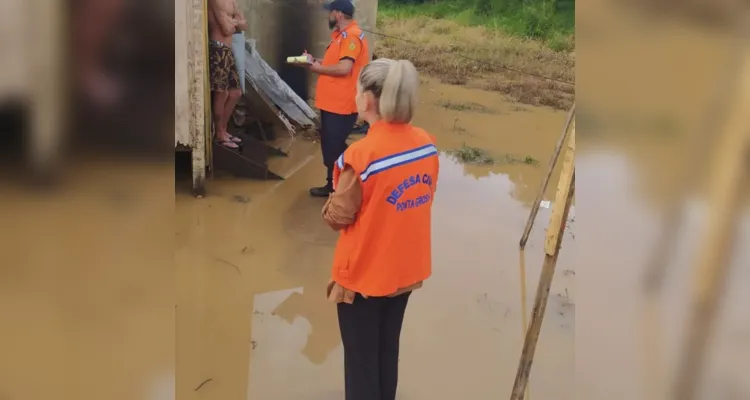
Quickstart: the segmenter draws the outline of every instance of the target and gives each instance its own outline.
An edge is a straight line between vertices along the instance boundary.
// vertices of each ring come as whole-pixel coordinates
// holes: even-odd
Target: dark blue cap
[[[348,16],[353,17],[355,9],[354,6],[350,0],[334,0],[330,2],[325,4],[324,5],[324,9],[331,11],[339,11]]]

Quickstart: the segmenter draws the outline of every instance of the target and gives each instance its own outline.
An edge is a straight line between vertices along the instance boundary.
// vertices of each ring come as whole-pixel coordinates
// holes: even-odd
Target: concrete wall
[[[327,24],[328,12],[323,9],[324,0],[237,0],[249,23],[247,37],[256,39],[259,53],[280,75],[303,98],[312,96],[312,92],[305,93],[307,89],[298,87],[314,88],[315,80],[301,69],[285,65],[284,61],[287,56],[298,55],[306,50],[317,57],[321,58],[330,39],[330,31]],[[377,0],[353,0],[356,8],[355,17],[363,29],[372,31],[376,29]],[[370,57],[376,40],[371,33],[365,33],[370,46]]]
[[[362,28],[368,31],[377,31],[376,27],[378,0],[353,0],[356,8],[355,17]],[[378,37],[369,32],[366,32],[366,38],[368,42],[370,51],[370,58],[372,58],[372,54]]]

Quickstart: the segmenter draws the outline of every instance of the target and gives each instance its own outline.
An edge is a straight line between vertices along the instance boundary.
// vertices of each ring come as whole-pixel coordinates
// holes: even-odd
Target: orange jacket
[[[408,124],[392,124],[377,122],[371,126],[365,138],[353,144],[339,157],[334,168],[334,188],[342,170],[348,165],[359,175],[362,191],[362,203],[355,222],[342,230],[335,251],[332,273],[333,280],[347,289],[369,296],[387,296],[399,290],[427,279],[431,273],[431,208],[436,188],[439,168],[438,153],[433,137],[423,130]]]
[[[354,64],[352,70],[348,75],[340,77],[321,75],[318,78],[316,90],[316,107],[325,111],[345,115],[357,113],[355,101],[357,80],[362,69],[369,61],[369,52],[368,45],[363,32],[354,20],[343,31],[336,30],[332,33],[330,41],[321,64],[325,66],[335,65],[344,59],[351,59]]]

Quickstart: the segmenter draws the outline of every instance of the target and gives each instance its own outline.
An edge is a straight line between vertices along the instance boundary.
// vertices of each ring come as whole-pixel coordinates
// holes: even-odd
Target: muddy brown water
[[[321,400],[343,398],[342,350],[334,307],[323,297],[336,237],[320,220],[321,200],[308,198],[307,188],[322,183],[324,171],[315,142],[284,141],[292,156],[274,161],[273,169],[289,178],[282,182],[261,182],[222,177],[209,182],[209,196],[198,200],[178,189],[176,200],[145,197],[124,204],[143,211],[139,220],[100,207],[105,194],[122,186],[112,182],[87,190],[71,190],[54,203],[23,201],[19,210],[0,209],[2,223],[17,230],[2,241],[4,262],[0,271],[0,355],[0,399],[164,399]],[[602,125],[585,124],[580,116],[575,220],[566,234],[531,375],[529,399],[663,399],[683,334],[693,254],[706,213],[700,190],[691,200],[663,304],[643,306],[638,284],[680,161],[686,138],[679,135],[624,136],[606,122],[627,120],[644,103],[686,125],[695,123],[710,93],[710,76],[721,70],[715,61],[725,56],[722,38],[699,35],[684,39],[685,31],[673,28],[683,39],[661,39],[659,30],[644,33],[639,49],[654,58],[691,69],[656,80],[638,79],[612,82],[631,93],[651,93],[647,96],[587,106],[606,116]],[[434,206],[434,274],[411,299],[403,329],[399,400],[503,399],[509,396],[542,262],[544,229],[551,210],[542,208],[524,254],[516,246],[566,113],[509,102],[501,94],[447,85],[428,79],[421,90],[421,107],[414,123],[436,134],[441,151],[467,145],[481,148],[498,157],[507,154],[539,160],[541,166],[502,163],[491,166],[464,166],[443,154],[438,194]],[[734,257],[734,266],[705,378],[706,399],[747,398],[748,313],[749,247],[741,245]],[[149,171],[126,171],[155,193],[174,179],[159,180]],[[439,105],[445,102],[482,104],[487,112],[455,111]],[[173,224],[153,225],[154,232],[143,230],[142,221],[161,221],[174,210]],[[749,243],[750,217],[742,218],[738,243]],[[174,237],[174,256],[156,239],[160,233]],[[98,234],[110,223],[119,225],[118,235],[104,237]],[[645,39],[673,49],[666,54],[644,45]],[[597,46],[598,54],[614,54],[610,42]],[[22,251],[30,243],[42,243],[47,251]],[[28,223],[29,214],[47,221],[43,227]],[[609,89],[579,80],[592,93]],[[54,268],[59,259],[75,261],[65,268]],[[554,200],[554,180],[544,200]],[[27,262],[50,267],[24,270]],[[693,84],[688,88],[679,85],[688,76]],[[14,196],[3,191],[1,201]]]
[[[321,182],[324,173],[315,144],[299,140],[290,146],[293,158],[273,167],[289,178],[282,183],[223,180],[211,183],[211,196],[199,201],[182,194],[177,200],[180,245],[178,252],[180,303],[177,313],[178,347],[178,398],[311,399],[342,398],[342,352],[334,307],[323,299],[336,237],[320,220],[321,201],[309,198],[306,189]],[[501,163],[490,166],[465,166],[443,154],[439,188],[434,207],[434,275],[409,304],[402,339],[400,399],[506,398],[510,392],[542,262],[544,228],[551,212],[543,207],[525,253],[519,253],[517,242],[565,117],[565,112],[512,103],[500,94],[444,84],[426,78],[415,123],[436,135],[441,151],[467,144],[500,157],[507,154],[539,160],[541,166]],[[664,127],[645,126],[651,137],[618,140],[617,133],[581,144],[577,156],[580,186],[576,206],[584,202],[590,231],[599,235],[584,238],[586,251],[579,251],[582,241],[576,237],[576,209],[564,242],[533,367],[529,399],[603,399],[663,398],[682,336],[690,262],[697,235],[685,237],[664,305],[643,307],[637,294],[645,260],[680,161],[679,151],[686,143],[684,136],[661,134]],[[728,398],[747,389],[739,366],[749,347],[741,339],[748,330],[742,280],[748,269],[736,268],[706,379],[707,391]],[[699,192],[689,206],[687,225],[693,230],[705,215]],[[689,124],[694,116],[683,107],[666,108],[665,114]],[[443,106],[444,102],[481,104],[483,111],[457,111]],[[588,289],[587,315],[581,316],[578,286]],[[734,258],[735,265],[747,265],[747,251]],[[554,201],[554,179],[543,199]],[[252,199],[247,203],[233,201],[237,194]],[[744,223],[741,239],[747,237],[748,223]],[[197,392],[194,388],[210,378]]]
[[[63,258],[81,262],[62,269],[25,270],[14,263],[4,263],[0,283],[0,307],[4,320],[0,350],[6,362],[0,363],[1,391],[9,399],[50,398],[64,391],[66,399],[166,399],[176,395],[178,399],[309,400],[340,399],[343,393],[342,352],[334,307],[323,297],[336,237],[320,220],[321,200],[308,198],[307,189],[325,177],[317,144],[304,140],[282,141],[292,156],[274,161],[273,169],[289,178],[282,182],[264,182],[222,177],[209,182],[209,196],[198,200],[179,189],[175,199],[126,201],[145,221],[161,221],[174,210],[173,223],[153,227],[174,239],[174,257],[142,227],[141,221],[100,208],[102,199],[128,183],[116,181],[85,190],[72,190],[54,204],[25,203],[22,211],[2,214],[4,223],[20,229],[3,242],[3,256],[45,264]],[[399,399],[434,400],[506,398],[510,392],[542,262],[544,229],[551,210],[542,208],[524,255],[516,246],[566,112],[509,103],[501,94],[441,84],[428,78],[421,90],[422,105],[414,122],[436,135],[441,151],[466,145],[479,147],[496,156],[511,154],[539,159],[541,166],[502,163],[491,166],[464,166],[443,154],[438,195],[434,207],[434,275],[410,302],[403,331]],[[672,137],[649,142],[649,151],[635,152],[630,142],[614,140],[580,146],[577,157],[579,183],[574,220],[565,237],[531,377],[529,399],[633,399],[662,386],[682,332],[685,278],[668,286],[671,301],[657,310],[656,323],[646,323],[638,300],[634,295],[663,200],[658,189],[673,172],[663,150],[681,143]],[[715,393],[743,393],[742,355],[747,353],[747,268],[735,268],[708,379]],[[490,112],[455,111],[441,106],[446,101],[482,104]],[[138,177],[128,177],[148,184],[154,194],[174,177],[159,181],[146,170]],[[23,237],[43,242],[47,252],[20,252]],[[584,206],[586,231],[599,234],[577,236],[578,209]],[[689,212],[691,227],[706,213],[696,201]],[[109,223],[117,223],[120,233],[111,238],[97,235]],[[24,222],[31,212],[49,223],[42,228]],[[108,254],[119,255],[115,264],[96,264]],[[34,287],[21,284],[33,278],[49,277]],[[736,257],[736,265],[748,266],[746,251]],[[685,262],[696,241],[683,244]],[[143,243],[111,239],[143,236]],[[623,240],[640,250],[622,252]],[[554,200],[554,180],[544,200]],[[603,231],[603,222],[618,229]],[[42,375],[50,385],[37,385]],[[106,176],[93,167],[89,174]],[[750,222],[743,224],[746,239]]]
[[[316,399],[342,398],[342,351],[335,310],[324,297],[336,235],[320,221],[321,201],[307,196],[308,187],[321,183],[325,173],[315,144],[300,139],[290,147],[292,158],[272,167],[288,177],[284,182],[211,181],[209,197],[200,200],[178,195],[178,253],[180,300],[177,313],[178,349],[184,352],[178,367],[178,398]],[[523,261],[516,246],[545,167],[504,162],[491,166],[464,166],[443,154],[438,195],[434,208],[434,276],[411,301],[402,337],[400,399],[496,398],[510,393],[526,321],[542,259],[541,241],[550,210],[544,208]],[[421,93],[422,105],[414,122],[436,135],[440,149],[452,149],[467,145],[481,148],[499,158],[507,154],[533,157],[545,165],[565,118],[565,112],[510,103],[500,94],[447,85],[428,79]],[[574,267],[569,250],[562,255],[536,363],[530,396],[540,398],[572,398],[574,385],[574,335],[575,308]],[[446,101],[480,103],[486,111],[456,111],[440,105]],[[208,377],[213,378],[196,393],[193,389]],[[250,198],[248,203],[234,201],[236,195]],[[546,199],[554,200],[554,181]],[[572,246],[572,231],[566,239]]]

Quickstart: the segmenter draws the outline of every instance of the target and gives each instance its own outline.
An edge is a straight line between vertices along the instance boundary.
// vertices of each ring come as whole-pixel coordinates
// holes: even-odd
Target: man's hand
[[[317,61],[312,55],[305,50],[303,53],[303,56],[306,56],[308,61],[308,65],[311,65]]]
[[[306,49],[302,55],[303,56],[307,57],[307,62],[305,63],[299,63],[291,64],[299,67],[308,68],[312,68],[313,65],[317,63],[319,66],[320,64],[321,63],[317,60],[309,53],[308,53]]]
[[[232,16],[235,20],[235,27],[237,32],[245,31],[247,28],[247,22],[241,10],[235,5],[235,7],[233,16]]]

